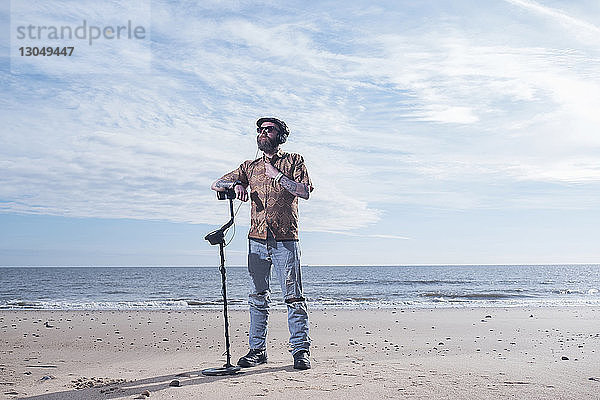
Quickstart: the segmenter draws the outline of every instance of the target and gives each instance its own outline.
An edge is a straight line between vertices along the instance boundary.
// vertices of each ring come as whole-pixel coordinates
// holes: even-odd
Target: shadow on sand
[[[169,385],[172,380],[180,380],[180,387],[203,384],[207,384],[224,379],[231,379],[236,377],[247,376],[283,371],[294,372],[293,366],[281,366],[279,367],[269,367],[248,369],[244,369],[235,375],[221,376],[203,376],[200,370],[161,376],[131,381],[124,383],[117,383],[104,385],[87,389],[75,389],[27,397],[18,397],[22,400],[83,400],[108,399],[138,395],[147,390],[152,393],[171,388],[175,390],[178,389]]]

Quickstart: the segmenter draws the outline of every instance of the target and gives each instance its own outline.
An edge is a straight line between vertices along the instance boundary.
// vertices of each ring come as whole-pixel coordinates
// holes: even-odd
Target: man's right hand
[[[244,202],[248,201],[248,193],[246,188],[241,184],[237,184],[234,188],[236,194],[236,198]]]

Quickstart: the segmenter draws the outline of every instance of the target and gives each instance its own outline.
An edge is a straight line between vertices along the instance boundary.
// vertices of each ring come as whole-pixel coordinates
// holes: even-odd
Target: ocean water
[[[303,266],[303,283],[305,294],[311,308],[412,308],[510,306],[600,306],[600,264],[588,265],[508,265],[484,266]],[[0,267],[0,309],[112,310],[117,309],[217,309],[221,308],[221,277],[218,267]],[[228,303],[232,309],[246,308],[248,289],[247,269],[240,267],[228,267],[227,272]],[[273,307],[284,308],[277,279],[274,275],[271,280]]]

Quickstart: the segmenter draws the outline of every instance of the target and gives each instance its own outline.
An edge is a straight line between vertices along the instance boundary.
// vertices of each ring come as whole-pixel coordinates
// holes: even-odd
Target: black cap
[[[256,123],[257,127],[259,127],[265,122],[270,122],[276,124],[279,128],[279,132],[281,137],[279,141],[280,143],[284,143],[287,139],[290,133],[290,131],[285,122],[277,118],[271,117],[263,117],[259,119],[258,119]]]

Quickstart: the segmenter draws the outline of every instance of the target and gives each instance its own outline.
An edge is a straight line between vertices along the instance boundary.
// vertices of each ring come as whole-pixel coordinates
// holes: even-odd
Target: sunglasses
[[[265,130],[269,133],[276,131],[277,131],[277,128],[274,126],[267,126],[265,127],[259,127],[256,129],[257,133],[261,133]]]

